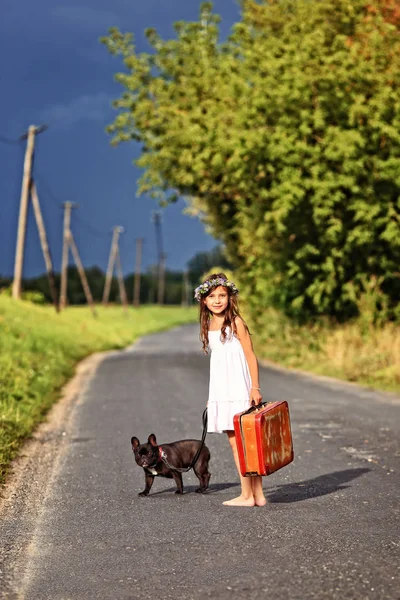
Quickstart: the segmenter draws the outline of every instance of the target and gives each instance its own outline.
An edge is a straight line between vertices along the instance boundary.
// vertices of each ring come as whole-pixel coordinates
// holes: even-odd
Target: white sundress
[[[241,344],[237,337],[227,328],[225,342],[221,341],[221,330],[209,331],[209,344],[211,351],[208,409],[208,433],[218,433],[234,429],[233,418],[235,414],[247,410],[250,406],[250,398],[251,380],[247,361]]]

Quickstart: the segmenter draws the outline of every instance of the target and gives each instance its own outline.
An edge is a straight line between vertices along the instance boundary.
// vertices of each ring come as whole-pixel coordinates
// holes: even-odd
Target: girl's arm
[[[248,330],[240,317],[236,317],[235,321],[237,332],[237,336],[242,346],[249,368],[251,380],[250,402],[254,401],[257,406],[262,400],[262,396],[259,381],[259,371],[257,358],[254,352],[251,338]]]

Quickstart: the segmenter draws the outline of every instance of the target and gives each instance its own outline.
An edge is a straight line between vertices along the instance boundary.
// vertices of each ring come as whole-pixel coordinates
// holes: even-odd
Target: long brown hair
[[[202,342],[204,354],[208,354],[209,346],[209,338],[208,334],[209,330],[209,324],[212,314],[206,306],[205,300],[220,284],[216,282],[205,294],[201,295],[199,304],[200,340]],[[221,339],[224,343],[227,337],[226,329],[229,327],[234,335],[237,333],[237,329],[235,321],[236,317],[241,317],[238,305],[237,295],[233,293],[230,287],[226,286],[226,290],[228,294],[228,305],[224,314],[224,321],[221,328]],[[214,273],[208,276],[207,276],[203,283],[209,282],[214,279],[228,279],[224,273]]]

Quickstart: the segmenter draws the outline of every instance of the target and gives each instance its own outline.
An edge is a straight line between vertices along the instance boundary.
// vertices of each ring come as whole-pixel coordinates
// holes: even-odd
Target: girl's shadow
[[[349,486],[345,484],[362,475],[372,470],[368,468],[357,468],[355,469],[348,469],[327,474],[309,480],[276,486],[275,488],[266,494],[270,503],[291,503],[305,500],[316,497],[322,496],[342,490],[347,489]]]

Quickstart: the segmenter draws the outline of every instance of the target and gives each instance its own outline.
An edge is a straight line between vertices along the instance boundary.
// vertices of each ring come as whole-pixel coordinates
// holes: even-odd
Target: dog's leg
[[[198,493],[203,493],[207,490],[209,483],[209,482],[211,475],[205,467],[205,471],[203,465],[203,469],[196,469],[195,467],[194,471],[199,480],[200,484],[200,487],[195,491]]]
[[[203,491],[205,491],[208,489],[210,477],[211,477],[211,473],[207,471],[203,476]]]
[[[176,494],[183,494],[183,485],[182,474],[178,472],[174,471],[172,471],[172,475],[175,482],[177,486]]]
[[[142,492],[138,494],[139,497],[143,497],[148,495],[153,484],[154,480],[154,476],[150,474],[146,473],[145,474],[145,488]]]
[[[203,493],[208,489],[209,482],[211,475],[208,470],[208,465],[209,455],[201,455],[199,459],[194,467],[194,471],[199,480],[200,484],[200,488],[195,491],[198,493]]]

